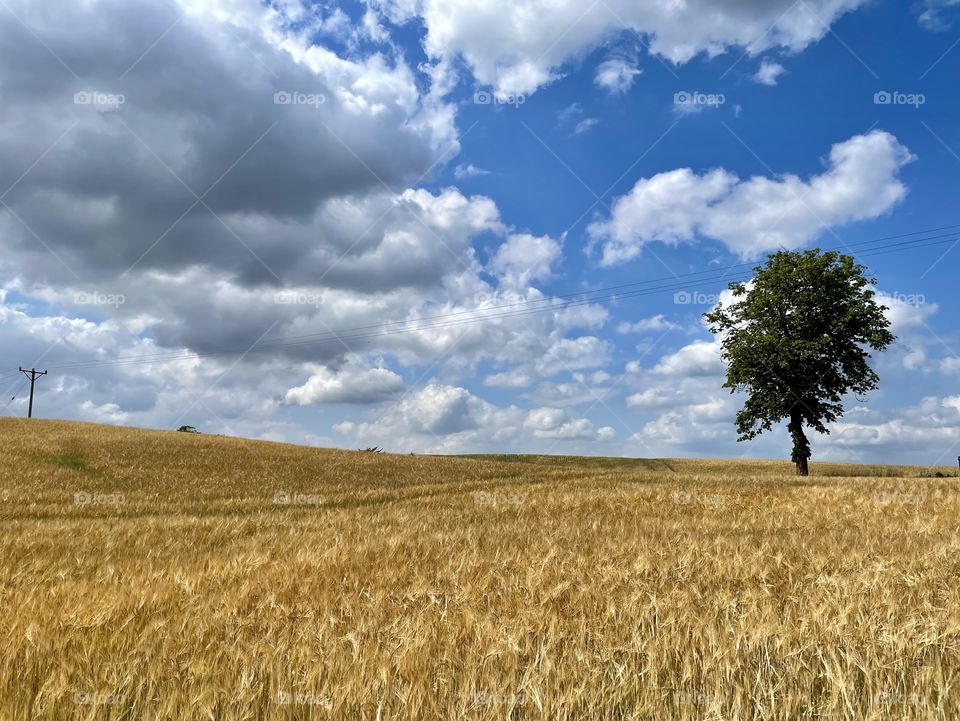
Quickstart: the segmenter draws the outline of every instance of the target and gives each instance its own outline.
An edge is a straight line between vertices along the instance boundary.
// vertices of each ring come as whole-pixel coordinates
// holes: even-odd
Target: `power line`
[[[452,327],[481,321],[520,316],[547,311],[556,311],[575,306],[687,288],[693,284],[678,285],[674,283],[653,288],[595,297],[587,295],[621,287],[630,287],[633,283],[571,295],[575,300],[556,304],[557,296],[523,303],[509,304],[465,312],[474,314],[531,303],[550,303],[545,306],[462,319],[451,322],[434,323],[390,329],[391,325],[418,323],[431,317],[421,318],[301,336],[290,336],[281,339],[263,341],[256,348],[241,347],[193,353],[171,352],[141,356],[131,356],[110,360],[94,360],[54,366],[65,369],[78,369],[87,367],[129,365],[184,360],[200,357],[248,353],[303,346],[355,341],[432,329]],[[740,273],[699,279],[699,283],[723,280],[734,282],[748,279]],[[869,256],[909,249],[885,246],[864,254]],[[715,276],[725,269],[684,274],[690,276],[711,273]],[[918,246],[924,247],[952,241],[952,238]],[[443,318],[466,313],[462,312],[432,316]],[[731,267],[743,267],[754,264],[739,264]],[[911,242],[916,243],[930,239],[921,238]],[[374,332],[351,332],[369,329]],[[650,283],[660,279],[640,282]],[[903,243],[891,244],[897,247]]]
[[[17,382],[12,385],[8,386],[4,392],[4,396],[12,391],[13,391],[13,396],[7,401],[5,401],[3,408],[5,413],[7,411],[26,382],[26,379],[20,378]],[[18,371],[15,375],[19,375]]]
[[[746,280],[743,269],[733,274],[729,271],[755,267],[758,263],[752,262],[652,279],[599,288],[593,290],[433,315],[316,333],[263,340],[254,347],[234,347],[201,352],[167,351],[138,356],[128,356],[105,360],[99,359],[51,365],[47,367],[64,370],[78,370],[95,367],[136,365],[259,352],[309,346],[362,341],[399,334],[454,327],[485,321],[511,318],[552,311],[556,312],[586,304],[600,303],[658,293],[683,290],[694,284],[725,281],[734,282]],[[903,238],[913,238],[875,247],[867,247],[860,257],[870,257],[960,241],[960,231],[935,235],[929,234],[960,227],[956,224],[927,230],[895,235],[849,244],[848,248],[867,246]],[[696,281],[678,284],[681,280],[697,278]],[[655,283],[662,285],[639,289]]]
[[[357,341],[434,329],[443,329],[492,320],[520,317],[550,311],[560,311],[579,306],[691,288],[706,281],[702,280],[679,285],[675,284],[647,289],[594,297],[586,297],[559,303],[555,302],[555,298],[543,299],[553,304],[540,307],[515,310],[506,312],[417,325],[413,327],[385,328],[386,324],[374,326],[366,332],[350,333],[352,329],[302,336],[291,336],[273,341],[263,341],[255,347],[237,347],[213,351],[185,353],[180,352],[146,356],[132,356],[110,360],[95,360],[48,366],[57,369],[73,369],[106,365],[112,366],[184,360],[202,357],[260,352],[271,350]],[[741,273],[725,277],[731,281],[745,280],[751,276]],[[493,308],[470,311],[475,314],[497,309]],[[419,323],[420,319],[413,319],[401,323]]]

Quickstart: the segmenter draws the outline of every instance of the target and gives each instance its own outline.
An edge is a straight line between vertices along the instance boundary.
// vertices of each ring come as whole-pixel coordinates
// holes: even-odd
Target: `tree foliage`
[[[806,475],[810,449],[804,430],[805,425],[821,433],[829,433],[826,425],[844,415],[843,397],[849,393],[864,394],[876,388],[879,378],[869,364],[871,349],[881,351],[895,340],[884,312],[888,309],[875,301],[874,280],[865,276],[866,269],[849,256],[817,250],[801,252],[779,252],[770,256],[764,266],[757,267],[751,284],[732,283],[733,301],[704,315],[712,331],[719,335],[728,369],[724,387],[748,393],[746,401],[735,419],[740,441],[752,439],[787,418],[793,442],[793,456],[799,474]]]

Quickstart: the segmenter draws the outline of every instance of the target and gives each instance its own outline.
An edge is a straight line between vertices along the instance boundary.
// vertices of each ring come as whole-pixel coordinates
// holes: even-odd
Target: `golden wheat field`
[[[237,439],[50,421],[0,420],[0,719],[37,719],[952,719],[960,717],[960,500],[956,478],[934,478],[931,469],[815,465],[810,479],[796,479],[787,463],[517,457],[457,458],[332,451]]]

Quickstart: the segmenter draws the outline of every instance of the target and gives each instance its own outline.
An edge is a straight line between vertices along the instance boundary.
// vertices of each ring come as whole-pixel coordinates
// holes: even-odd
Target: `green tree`
[[[747,393],[747,399],[735,419],[740,441],[753,439],[786,418],[793,443],[792,459],[799,475],[807,476],[811,449],[803,428],[809,427],[823,434],[830,433],[825,425],[844,415],[843,398],[847,393],[864,394],[876,388],[879,378],[869,364],[869,349],[881,351],[895,340],[884,312],[888,309],[876,302],[873,287],[877,280],[865,276],[865,268],[848,256],[816,249],[803,252],[779,252],[770,256],[764,266],[757,266],[752,283],[732,283],[733,300],[704,315],[712,332],[720,336],[724,358],[728,366],[724,387]]]

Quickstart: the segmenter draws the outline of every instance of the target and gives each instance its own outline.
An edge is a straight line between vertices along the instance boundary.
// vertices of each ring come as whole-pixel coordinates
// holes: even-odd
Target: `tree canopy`
[[[871,350],[883,350],[895,340],[885,313],[887,308],[875,301],[875,279],[866,277],[865,268],[846,255],[817,249],[801,252],[782,251],[770,256],[765,265],[757,267],[752,282],[730,284],[733,300],[704,315],[712,331],[719,336],[728,370],[724,387],[748,393],[742,409],[735,416],[739,440],[751,440],[786,418],[793,442],[792,458],[800,475],[807,475],[811,448],[804,432],[805,425],[823,434],[830,433],[826,425],[844,414],[843,398],[850,393],[863,395],[877,387],[879,377],[869,364]]]

